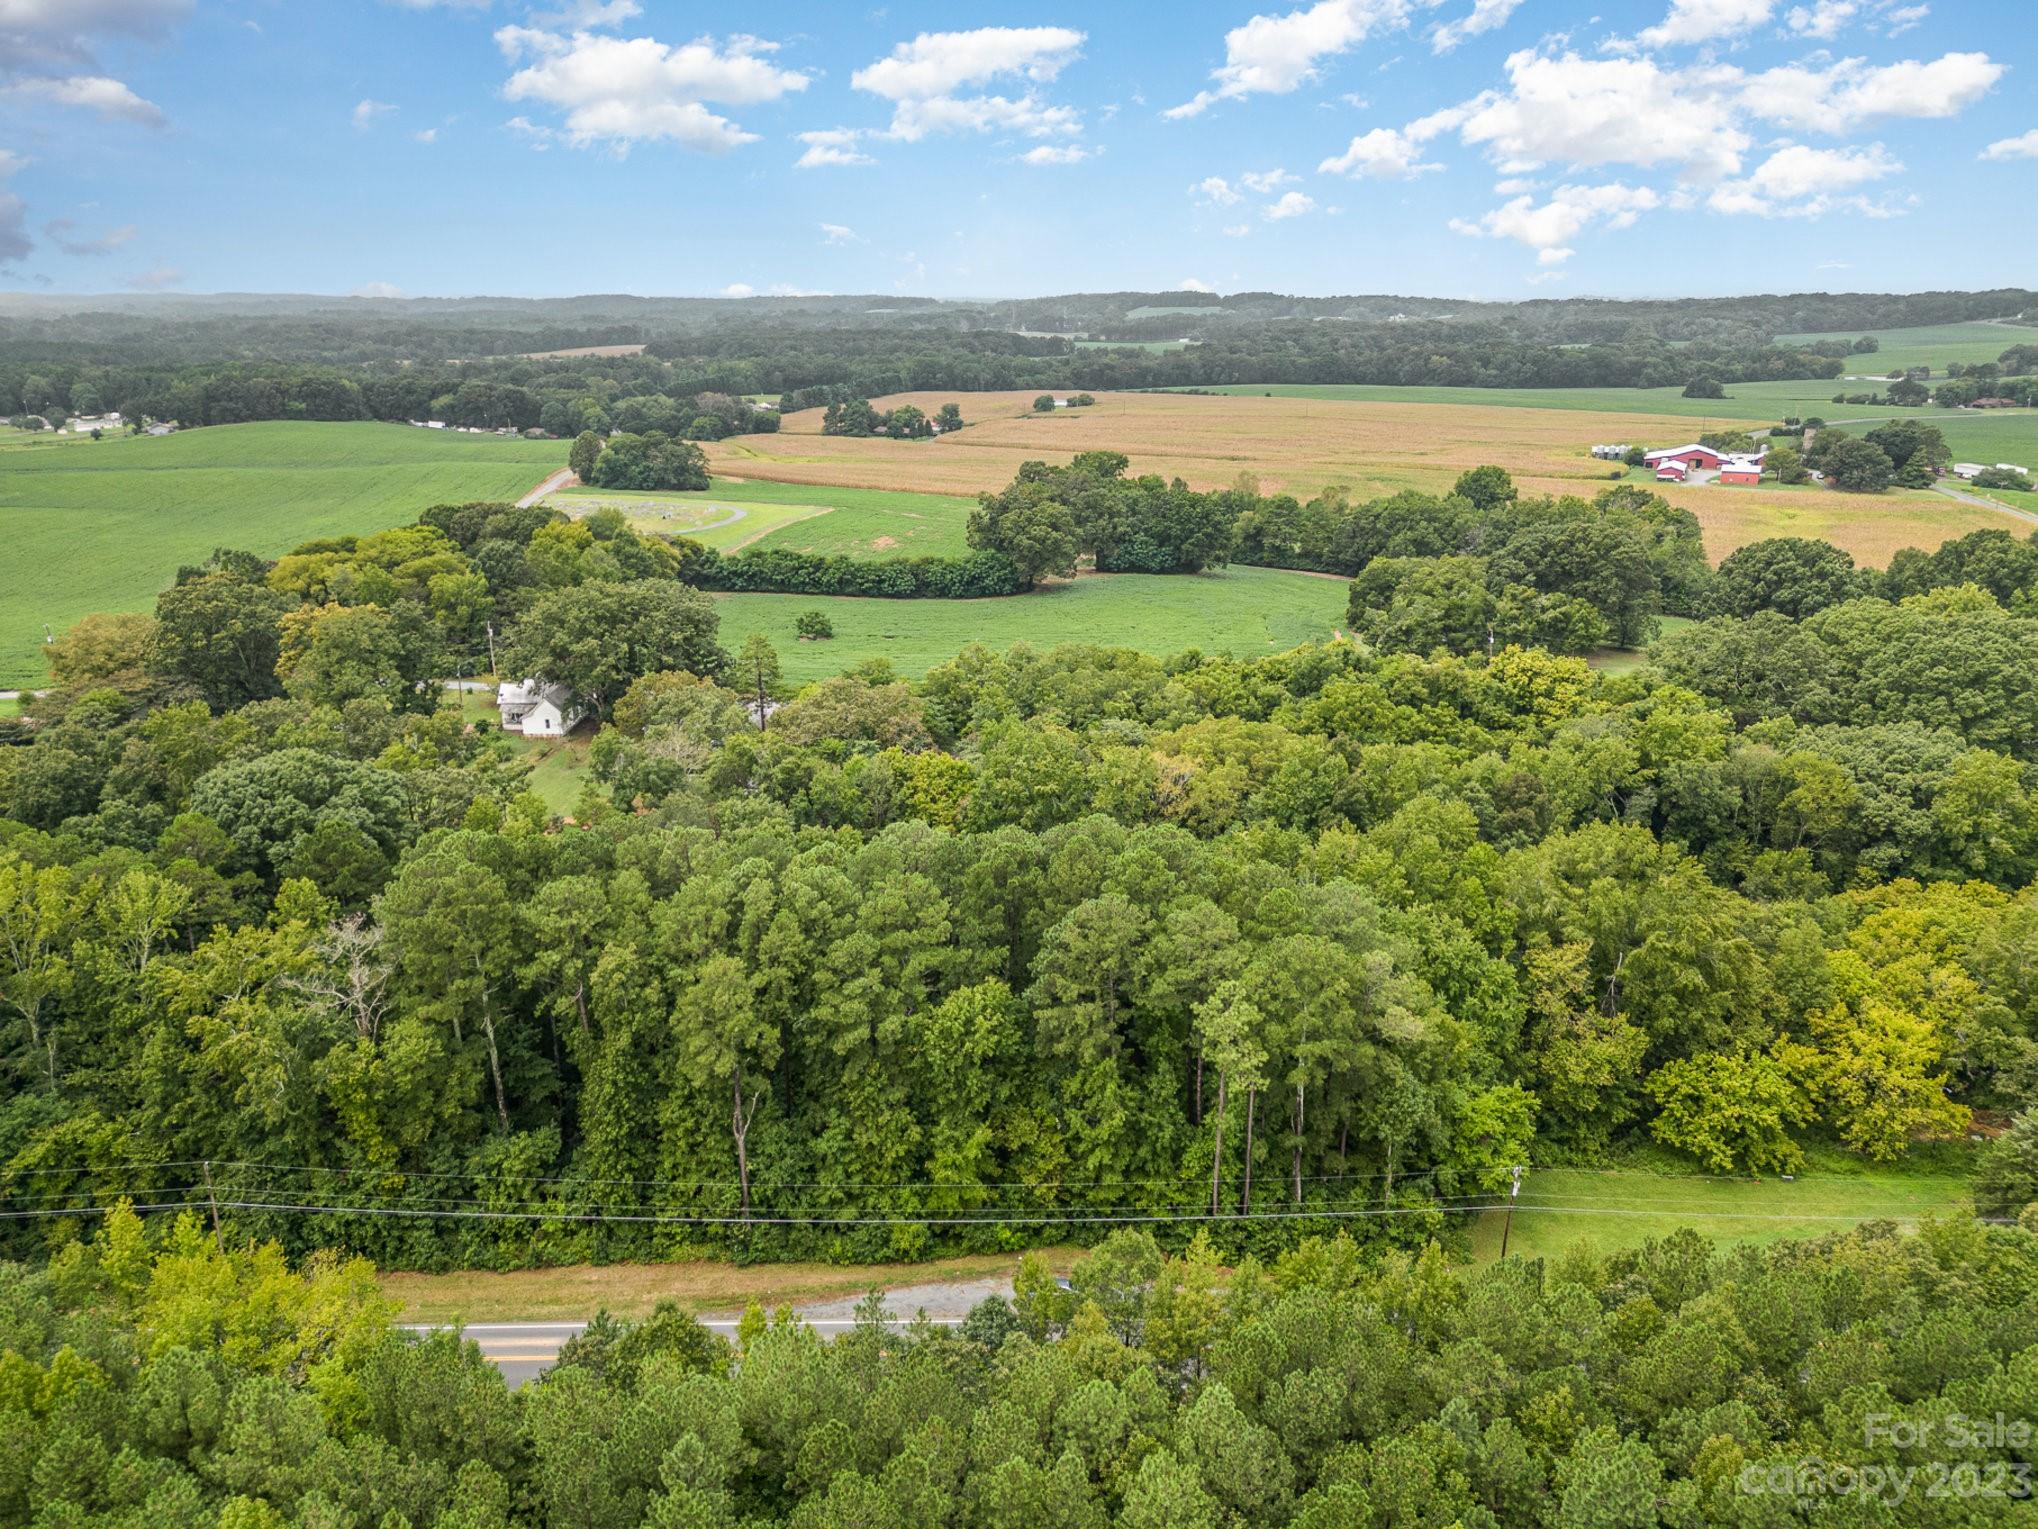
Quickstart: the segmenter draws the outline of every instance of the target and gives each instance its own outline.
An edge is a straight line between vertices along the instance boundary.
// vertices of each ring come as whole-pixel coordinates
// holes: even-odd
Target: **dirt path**
[[[563,469],[552,474],[516,502],[518,507],[531,507],[550,494],[558,491],[577,481],[574,473],[569,469]]]

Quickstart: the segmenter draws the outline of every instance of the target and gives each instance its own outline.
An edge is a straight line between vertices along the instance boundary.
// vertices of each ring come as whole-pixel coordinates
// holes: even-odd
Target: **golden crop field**
[[[1060,462],[1083,450],[1124,451],[1135,472],[1182,478],[1194,489],[1220,488],[1249,473],[1265,492],[1288,492],[1306,498],[1334,484],[1367,498],[1407,488],[1444,489],[1467,467],[1501,464],[1530,492],[1593,494],[1606,485],[1608,469],[1589,455],[1595,441],[1678,445],[1691,437],[1692,421],[1675,417],[1500,406],[1129,393],[1099,393],[1095,406],[1033,413],[1033,392],[903,394],[873,401],[880,410],[911,402],[931,414],[948,401],[960,404],[969,428],[929,441],[823,437],[819,409],[787,415],[780,434],[737,437],[706,447],[716,474],[805,484],[963,494],[1000,489],[1029,458]],[[1826,491],[1670,487],[1665,496],[1700,516],[1714,561],[1749,541],[1789,534],[1824,537],[1876,567],[1902,546],[1931,546],[1975,528],[2003,525],[2003,517],[1929,493],[1893,494],[1863,500]]]

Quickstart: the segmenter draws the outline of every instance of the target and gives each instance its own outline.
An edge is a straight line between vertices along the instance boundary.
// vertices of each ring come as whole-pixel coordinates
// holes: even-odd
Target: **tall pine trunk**
[[[742,1082],[742,1072],[740,1061],[734,1069],[733,1078],[732,1136],[738,1163],[741,1194],[741,1214],[747,1218],[751,1212],[750,1189],[747,1165],[747,1133],[755,1107],[754,1099],[749,1110],[745,1109]]]
[[[507,1133],[510,1124],[496,1035],[493,1024],[486,978],[478,955],[475,961],[477,973],[480,977],[481,1017],[488,1049],[491,1074],[501,1128]],[[459,1040],[458,1007],[454,1009],[456,1044]]]
[[[1211,1213],[1214,1218],[1219,1212],[1221,1184],[1222,1138],[1226,1107],[1228,1078],[1226,1073],[1220,1068],[1214,1129],[1211,1201]]]
[[[1298,1085],[1296,1090],[1294,1120],[1294,1137],[1292,1159],[1292,1201],[1295,1208],[1299,1209],[1302,1202],[1302,1145],[1305,1117],[1305,1085]]]
[[[1243,1177],[1243,1186],[1240,1208],[1242,1213],[1249,1213],[1253,1151],[1253,1142],[1257,1090],[1248,1088],[1248,1109],[1246,1125]]]

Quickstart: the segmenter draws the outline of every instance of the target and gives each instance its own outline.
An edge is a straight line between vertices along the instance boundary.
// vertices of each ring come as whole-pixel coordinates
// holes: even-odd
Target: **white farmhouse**
[[[573,703],[571,692],[563,685],[532,679],[521,682],[504,683],[498,687],[497,700],[503,730],[531,737],[563,737],[579,723],[585,713]]]

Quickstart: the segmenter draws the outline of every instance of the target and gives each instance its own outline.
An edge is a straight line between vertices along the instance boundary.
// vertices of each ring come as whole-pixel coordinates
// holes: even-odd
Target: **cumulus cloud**
[[[1079,54],[1087,35],[1067,27],[986,27],[965,31],[921,34],[895,46],[889,55],[853,73],[852,86],[892,103],[893,117],[886,135],[906,142],[916,141],[932,133],[1003,131],[1030,137],[1073,136],[1081,132],[1080,116],[1071,108],[1048,103],[1032,86],[1051,83]],[[1018,95],[961,93],[1002,79],[1028,86]]]
[[[1079,145],[1039,145],[1017,156],[1018,162],[1037,166],[1064,165],[1079,163],[1093,156],[1094,150]]]
[[[1235,205],[1242,200],[1242,195],[1223,176],[1207,176],[1190,188],[1191,194],[1199,197],[1212,205],[1223,206]]]
[[[182,284],[186,274],[179,268],[165,264],[160,264],[148,270],[127,279],[125,285],[131,289],[139,291],[159,291]]]
[[[756,291],[754,287],[746,283],[737,282],[729,284],[722,289],[720,295],[725,298],[738,299],[750,298],[756,295]]]
[[[1662,22],[1639,33],[1636,40],[1645,47],[1700,44],[1726,38],[1738,40],[1768,21],[1774,9],[1775,0],[1672,0],[1670,10]]]
[[[412,135],[414,141],[426,145],[434,144],[437,140],[439,131],[437,128],[429,128],[416,131]]]
[[[864,242],[862,238],[854,229],[842,224],[824,222],[819,225],[824,244],[839,247]]]
[[[742,106],[774,101],[808,86],[808,75],[778,66],[769,59],[777,45],[752,36],[703,37],[675,46],[650,37],[620,38],[579,31],[569,36],[530,27],[506,26],[495,37],[507,61],[524,64],[503,87],[508,100],[540,102],[563,113],[562,138],[578,148],[604,143],[621,152],[640,141],[670,141],[701,152],[720,153],[755,140],[757,136],[709,108],[710,104]]]
[[[1878,118],[1940,119],[1956,115],[1985,95],[2008,70],[1982,52],[1958,52],[1929,61],[1908,60],[1875,67],[1858,58],[1846,58],[1824,67],[1788,65],[1746,77],[1740,84],[1741,100],[1751,114],[1784,127],[1834,134],[1845,133]]]
[[[2038,159],[2038,127],[2021,135],[1998,140],[1988,145],[1978,157],[1985,161],[1999,162],[2026,159]]]
[[[1260,194],[1269,194],[1284,185],[1296,183],[1299,178],[1278,167],[1264,172],[1248,172],[1241,176],[1241,183],[1252,192]]]
[[[1225,35],[1226,62],[1211,73],[1213,85],[1162,115],[1176,119],[1198,115],[1216,102],[1261,93],[1286,94],[1317,77],[1323,60],[1348,52],[1379,31],[1405,25],[1411,11],[1409,0],[1320,0],[1317,4],[1279,16],[1257,15]]]
[[[353,109],[351,115],[352,125],[357,132],[366,132],[378,117],[397,112],[398,108],[393,104],[372,99],[364,98]]]
[[[1453,50],[1467,39],[1497,29],[1505,24],[1519,7],[1523,0],[1475,0],[1472,11],[1455,21],[1440,24],[1430,33],[1433,52],[1443,54]]]
[[[166,127],[168,121],[159,107],[138,95],[123,82],[106,76],[77,75],[62,77],[35,77],[18,80],[4,88],[8,97],[90,111],[112,120],[121,120],[152,128]]]
[[[1816,0],[1812,6],[1795,6],[1787,13],[1786,21],[1791,30],[1804,36],[1824,41],[1834,39],[1855,17],[1861,8],[1858,0]]]
[[[1716,187],[1707,201],[1713,212],[1768,217],[1817,217],[1833,211],[1851,210],[1875,217],[1899,216],[1900,208],[1858,194],[1858,188],[1901,172],[1903,167],[1881,144],[1828,150],[1786,142],[1745,179]]]
[[[1319,171],[1376,179],[1410,179],[1444,168],[1440,163],[1424,162],[1421,144],[1403,132],[1386,128],[1376,128],[1353,138],[1344,153],[1324,159],[1319,165]]]
[[[1509,89],[1470,102],[1459,130],[1465,142],[1490,148],[1506,170],[1527,170],[1549,162],[1586,167],[1622,163],[1649,168],[1668,165],[1708,179],[1735,173],[1753,140],[1737,123],[1733,101],[1696,87],[1679,73],[1662,70],[1650,58],[1586,59],[1569,52],[1552,56],[1524,50],[1506,60]]]
[[[1457,232],[1473,236],[1513,240],[1535,250],[1539,264],[1547,267],[1562,264],[1576,253],[1571,242],[1591,226],[1619,229],[1632,226],[1642,212],[1661,206],[1661,197],[1648,187],[1631,188],[1619,182],[1599,185],[1566,185],[1558,187],[1546,202],[1538,204],[1533,196],[1522,195],[1485,214],[1475,222],[1453,219],[1450,226]]]
[[[1269,221],[1279,221],[1305,215],[1316,209],[1317,203],[1306,194],[1291,190],[1263,209],[1262,216]]]
[[[808,146],[795,163],[795,168],[808,169],[833,166],[853,166],[874,164],[876,159],[856,147],[862,135],[858,130],[838,128],[803,132],[797,135],[799,140]]]
[[[1181,291],[1209,294],[1214,290],[1209,284],[1195,277],[1183,278],[1177,289]]]
[[[133,225],[124,225],[97,236],[79,236],[75,220],[59,217],[45,225],[44,232],[60,251],[68,255],[86,257],[106,255],[132,242],[139,230]]]

